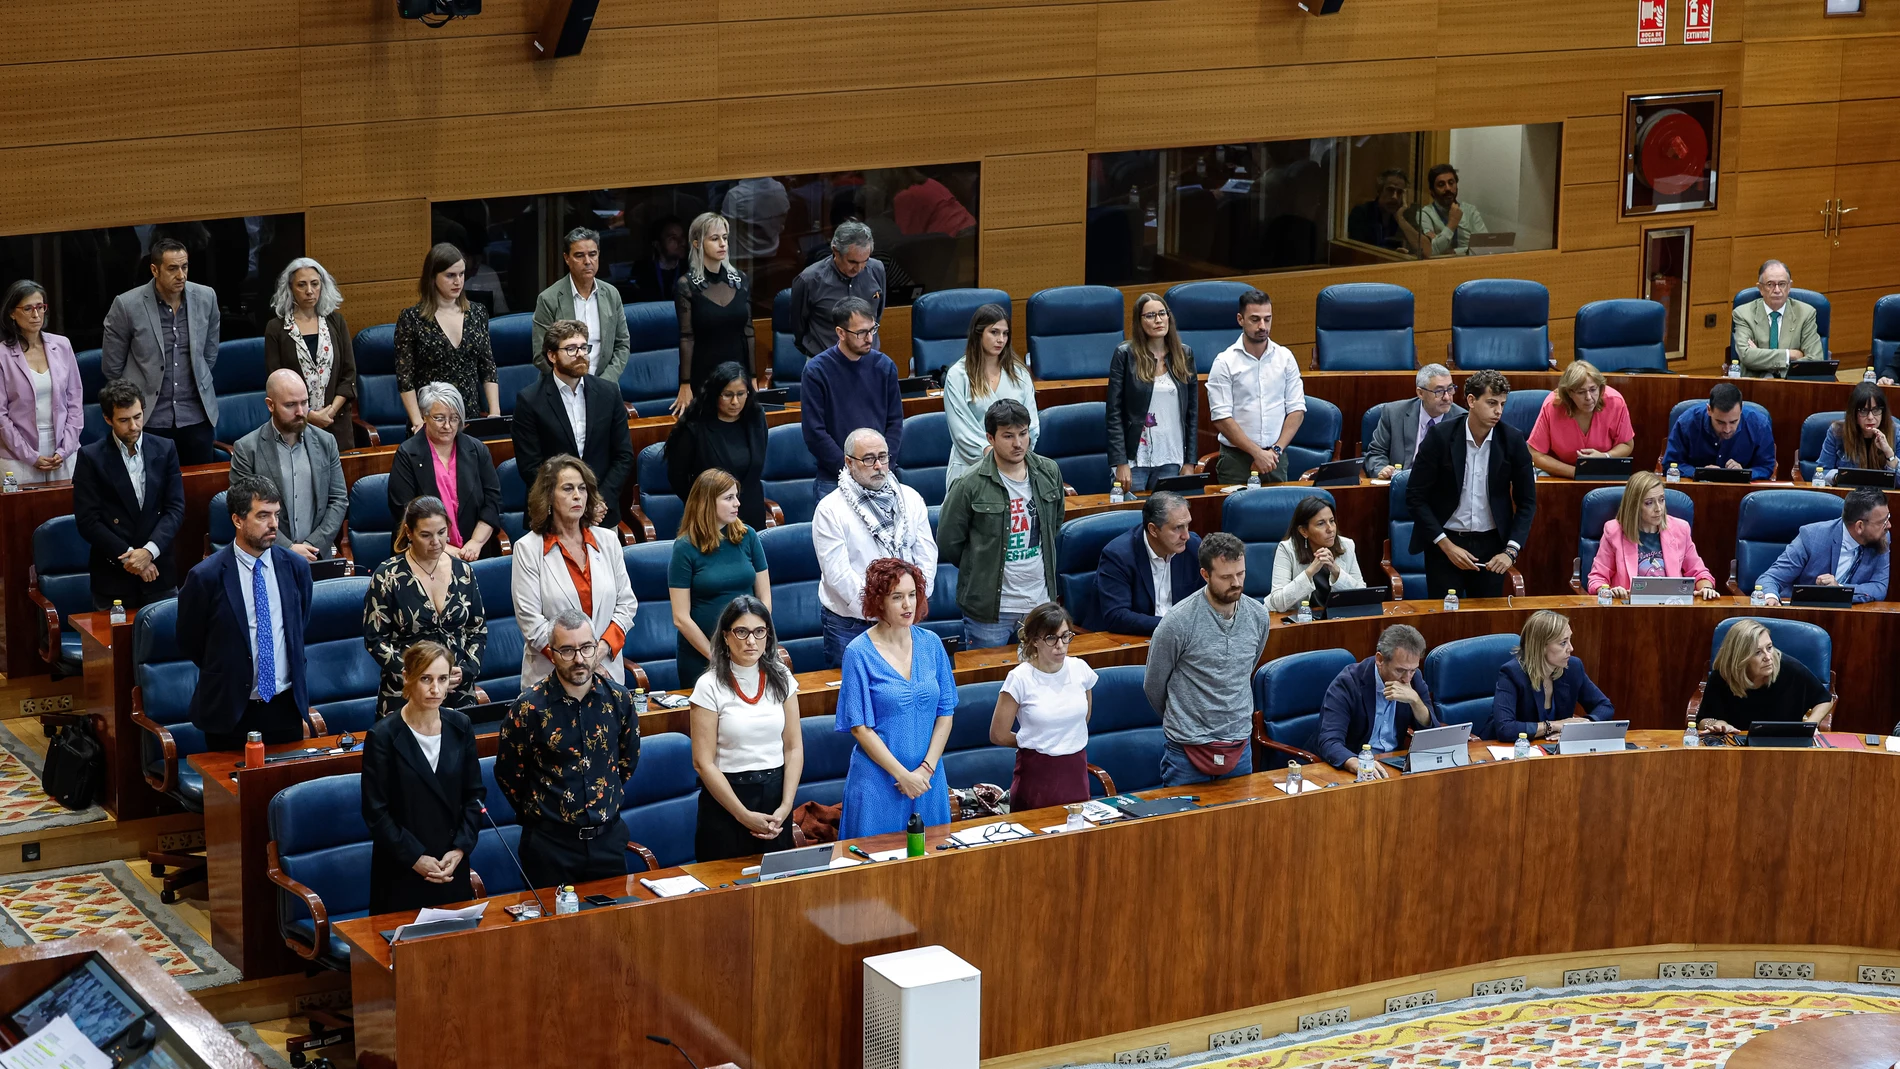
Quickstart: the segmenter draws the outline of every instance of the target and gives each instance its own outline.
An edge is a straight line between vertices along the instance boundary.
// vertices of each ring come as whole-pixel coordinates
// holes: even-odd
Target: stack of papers
[[[63,1014],[23,1041],[0,1055],[0,1069],[112,1069],[113,1061],[77,1028],[70,1015]]]
[[[1099,824],[1127,819],[1127,815],[1115,807],[1100,800],[1091,800],[1084,805],[1082,815],[1092,823]]]
[[[1025,826],[1013,822],[1001,821],[962,830],[950,836],[951,841],[961,846],[971,846],[1033,836],[1033,832]]]
[[[1498,761],[1507,761],[1513,759],[1514,747],[1505,745],[1490,745],[1487,749],[1492,759]],[[1549,756],[1534,745],[1529,756],[1533,758]]]
[[[1299,793],[1308,793],[1322,789],[1322,784],[1309,780],[1302,779]],[[1282,781],[1273,785],[1284,793],[1291,794],[1286,783]]]
[[[639,882],[661,898],[670,898],[708,889],[706,885],[690,874],[654,880],[643,878]]]

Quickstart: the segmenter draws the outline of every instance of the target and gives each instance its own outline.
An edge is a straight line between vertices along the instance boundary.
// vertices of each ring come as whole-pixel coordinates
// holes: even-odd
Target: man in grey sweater
[[[1243,594],[1246,570],[1244,543],[1231,533],[1210,534],[1201,544],[1199,564],[1206,585],[1200,593],[1174,606],[1154,632],[1147,659],[1143,691],[1161,715],[1166,741],[1160,768],[1163,784],[1176,787],[1250,773],[1251,677],[1266,644],[1270,622],[1268,609]]]

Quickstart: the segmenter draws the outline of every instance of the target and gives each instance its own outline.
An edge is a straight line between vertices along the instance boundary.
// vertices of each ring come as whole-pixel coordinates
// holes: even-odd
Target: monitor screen
[[[24,1035],[31,1035],[62,1015],[70,1015],[78,1030],[102,1048],[146,1012],[145,1007],[128,992],[112,971],[96,959],[91,959],[53,984],[14,1013],[13,1022]]]

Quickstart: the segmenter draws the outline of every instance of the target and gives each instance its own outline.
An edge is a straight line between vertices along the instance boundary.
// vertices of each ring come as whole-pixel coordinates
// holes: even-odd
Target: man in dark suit
[[[1410,549],[1425,556],[1427,597],[1440,597],[1454,589],[1462,596],[1495,597],[1503,595],[1504,578],[1528,537],[1536,505],[1535,472],[1524,434],[1501,421],[1510,386],[1503,373],[1488,369],[1475,372],[1465,383],[1468,416],[1440,422],[1421,442],[1407,488],[1406,503],[1414,523]]]
[[[1442,365],[1434,363],[1419,369],[1415,381],[1416,398],[1385,403],[1381,409],[1381,417],[1365,450],[1364,470],[1375,479],[1390,479],[1398,467],[1414,465],[1417,449],[1425,433],[1444,420],[1467,414],[1466,410],[1454,402],[1455,390],[1450,372]]]
[[[254,476],[233,478],[226,496],[235,531],[235,542],[197,564],[188,575],[178,597],[178,618],[191,624],[177,629],[180,651],[200,669],[192,704],[192,723],[204,732],[209,750],[241,749],[249,731],[260,731],[266,744],[300,740],[308,702],[304,635],[311,605],[312,581],[309,566],[298,552],[276,545],[282,494],[268,478]]]
[[[104,611],[118,600],[129,611],[173,595],[176,566],[171,558],[172,546],[184,516],[184,497],[177,449],[168,439],[143,433],[144,401],[139,387],[124,378],[109,381],[100,391],[99,402],[111,435],[79,449],[73,475],[73,506],[78,532],[90,545],[91,591],[95,607]]]
[[[1358,774],[1361,770],[1358,754],[1369,744],[1376,755],[1407,749],[1412,732],[1441,725],[1426,680],[1418,671],[1427,648],[1425,640],[1417,628],[1402,624],[1385,628],[1377,643],[1374,655],[1341,670],[1329,686],[1322,703],[1317,744],[1321,758],[1336,768]],[[1375,761],[1370,767],[1372,777],[1386,778],[1386,769]]]
[[[635,462],[626,413],[618,385],[589,373],[587,328],[576,320],[558,320],[545,332],[543,356],[551,370],[517,394],[512,425],[515,456],[521,479],[531,487],[542,463],[550,456],[567,454],[580,457],[595,475],[608,513],[600,524],[612,528],[620,522],[620,495]]]
[[[1163,490],[1152,495],[1143,507],[1143,524],[1105,545],[1097,569],[1097,601],[1095,618],[1087,623],[1094,629],[1123,634],[1152,635],[1169,608],[1193,594],[1204,585],[1198,565],[1201,538],[1189,531],[1190,509],[1183,496]]]

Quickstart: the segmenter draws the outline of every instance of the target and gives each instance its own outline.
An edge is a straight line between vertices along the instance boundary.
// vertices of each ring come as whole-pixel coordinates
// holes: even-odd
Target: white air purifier
[[[864,958],[863,1069],[978,1069],[980,1043],[980,971],[939,945]]]

